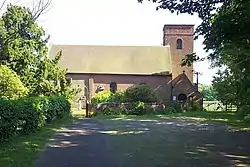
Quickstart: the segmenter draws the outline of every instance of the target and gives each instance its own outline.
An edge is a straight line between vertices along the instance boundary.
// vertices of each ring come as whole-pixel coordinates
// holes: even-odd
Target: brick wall
[[[191,82],[193,82],[193,66],[189,67],[181,67],[180,64],[187,53],[188,54],[193,53],[194,37],[193,38],[194,30],[194,26],[192,25],[165,25],[163,31],[163,44],[166,45],[170,45],[171,56],[172,66],[172,70],[173,78],[177,77],[180,74],[185,70],[186,75],[187,75]],[[177,49],[177,39],[181,39],[182,41],[182,49]]]
[[[145,83],[151,86],[155,91],[157,95],[161,100],[168,101],[171,99],[171,87],[170,83],[171,79],[171,76],[161,75],[158,76],[154,75],[155,76],[149,75],[122,75],[102,74],[67,74],[67,78],[68,77],[72,78],[73,83],[80,85],[80,87],[83,87],[82,83],[85,81],[85,86],[92,89],[91,90],[90,95],[94,93],[98,86],[102,86],[106,89],[104,90],[109,90],[111,81],[112,82],[116,82],[117,84],[117,90],[125,90],[129,87],[136,84]],[[88,81],[91,79],[93,79],[93,88],[91,88],[91,86]]]

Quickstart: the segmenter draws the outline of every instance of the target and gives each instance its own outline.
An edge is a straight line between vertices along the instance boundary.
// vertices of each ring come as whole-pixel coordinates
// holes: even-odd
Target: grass
[[[216,111],[203,111],[199,112],[188,112],[172,114],[165,116],[161,116],[163,117],[178,118],[185,119],[189,119],[201,121],[212,122],[223,123],[233,127],[234,128],[240,130],[250,130],[250,124],[245,122],[240,118],[237,116],[235,112]]]
[[[97,119],[108,118],[115,118],[134,119],[156,119],[160,117],[161,118],[168,118],[187,119],[200,121],[209,122],[223,123],[228,125],[236,129],[237,130],[250,130],[250,123],[247,123],[245,122],[237,116],[234,112],[214,111],[200,111],[198,112],[189,112],[177,113],[165,115],[144,115],[140,116],[128,115],[123,115],[105,116],[101,115],[96,117]]]
[[[41,151],[42,151],[52,135],[64,126],[71,123],[76,119],[81,117],[81,113],[73,111],[73,117],[68,118],[64,118],[55,122],[52,124],[44,126],[44,127],[34,134],[32,134],[25,136],[19,136],[14,139],[11,141],[4,143],[0,143],[0,166],[3,167],[32,167],[35,160],[38,156]]]

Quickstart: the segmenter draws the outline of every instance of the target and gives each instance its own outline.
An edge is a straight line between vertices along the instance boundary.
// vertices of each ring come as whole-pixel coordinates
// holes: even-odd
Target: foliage
[[[24,86],[28,88],[30,95],[42,95],[49,96],[59,94],[71,97],[70,96],[76,92],[68,85],[65,77],[66,73],[66,70],[62,69],[57,65],[62,55],[62,51],[57,54],[54,59],[48,58],[48,50],[47,45],[49,38],[46,34],[42,27],[41,27],[35,22],[36,20],[29,8],[12,5],[8,5],[7,10],[0,19],[0,65],[6,65],[18,75]]]
[[[61,96],[54,96],[52,97],[27,97],[15,100],[5,100],[1,99],[0,102],[0,141],[7,140],[12,138],[19,134],[23,133],[25,134],[32,133],[44,126],[46,123],[50,123],[56,119],[59,119],[70,114],[70,105],[68,101],[65,97]]]
[[[146,112],[146,108],[148,108],[144,102],[136,101],[138,102],[133,102],[131,106],[127,112],[128,115],[144,115],[148,112]]]
[[[249,114],[250,114],[250,106],[248,105],[244,105],[246,106],[241,106],[237,112],[237,115],[241,118],[243,118]]]
[[[112,92],[108,90],[103,90],[105,91],[101,91],[97,93],[93,96],[91,101],[93,105],[94,104],[109,102],[115,102],[119,103],[124,102],[124,92],[120,91],[121,92],[112,93]]]
[[[250,114],[248,114],[244,117],[244,121],[248,123],[250,123]]]
[[[202,107],[200,106],[198,102],[193,102],[192,106],[187,110],[192,111],[202,111]]]
[[[212,85],[199,85],[199,93],[200,91],[203,95],[205,101],[214,101],[218,100],[216,98],[216,92]]]
[[[185,1],[173,0],[153,0],[153,2],[158,2],[159,4],[158,8],[163,9],[167,9],[172,12],[193,14],[197,14],[199,18],[201,18],[202,22],[195,30],[196,40],[201,34],[204,38],[203,43],[205,47],[204,49],[210,54],[206,58],[210,60],[213,67],[225,67],[226,70],[219,71],[218,76],[215,77],[213,85],[217,93],[218,100],[224,101],[223,103],[236,105],[238,107],[250,104],[250,79],[249,75],[250,71],[250,46],[249,48],[250,40],[250,17],[249,13],[250,7],[250,0],[217,0],[213,1],[209,0],[189,0]],[[186,56],[182,65],[190,65],[195,61],[202,60],[199,56],[193,53]]]
[[[173,103],[166,107],[166,113],[169,114],[174,113],[178,113],[182,112],[181,105],[180,103],[176,102]]]
[[[17,98],[26,96],[28,92],[28,89],[25,87],[24,86],[20,80],[18,75],[7,67],[7,66],[0,65],[0,98],[11,99],[15,99]]]
[[[152,103],[157,102],[157,100],[156,95],[154,91],[150,86],[146,85],[136,85],[129,87],[125,92],[125,98],[127,102],[139,102]]]

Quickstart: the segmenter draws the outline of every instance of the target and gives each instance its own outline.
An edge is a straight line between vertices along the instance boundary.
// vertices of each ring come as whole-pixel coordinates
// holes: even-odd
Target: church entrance
[[[186,95],[182,93],[183,94],[179,94],[178,97],[178,101],[186,102],[187,100],[187,96]]]

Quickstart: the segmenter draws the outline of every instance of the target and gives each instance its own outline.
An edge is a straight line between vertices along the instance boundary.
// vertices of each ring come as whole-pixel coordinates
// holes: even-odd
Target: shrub
[[[245,106],[241,106],[237,112],[237,115],[241,118],[243,118],[249,114],[250,114],[250,106],[246,105]]]
[[[70,105],[68,101],[65,97],[61,96],[56,96],[52,97],[35,97],[23,98],[15,100],[8,100],[0,99],[0,141],[10,139],[15,136],[22,133],[26,134],[34,132],[42,127],[47,123],[49,123],[55,119],[59,119],[70,114]]]
[[[92,103],[95,104],[107,102],[110,102],[112,94],[110,91],[106,90],[99,92],[94,95],[91,100]]]
[[[128,102],[137,102],[152,103],[157,101],[157,99],[154,91],[150,86],[146,85],[136,85],[129,87],[125,92],[124,97],[125,95],[125,100]]]
[[[193,105],[189,108],[187,109],[190,111],[202,111],[202,107],[200,106],[198,102],[193,102]]]
[[[111,96],[110,102],[122,103],[125,102],[125,95],[124,97],[125,92],[123,91],[118,91],[120,92],[112,93]]]
[[[182,112],[181,108],[181,104],[177,102],[175,102],[166,107],[165,115],[166,114],[178,113]]]
[[[143,115],[147,113],[147,107],[145,103],[143,102],[136,101],[138,102],[131,103],[131,107],[130,105],[127,112],[127,114],[132,115]]]
[[[248,114],[244,117],[244,121],[248,123],[250,123],[250,114]]]
[[[94,104],[98,104],[101,103],[112,102],[121,103],[125,101],[124,98],[124,92],[121,91],[121,92],[112,93],[112,92],[108,90],[104,90],[104,91],[99,92],[94,95],[91,101],[93,105]]]
[[[19,76],[13,71],[6,66],[2,65],[0,65],[0,98],[11,99],[17,99],[17,98],[26,96],[28,92],[28,90],[23,84],[20,80]]]

